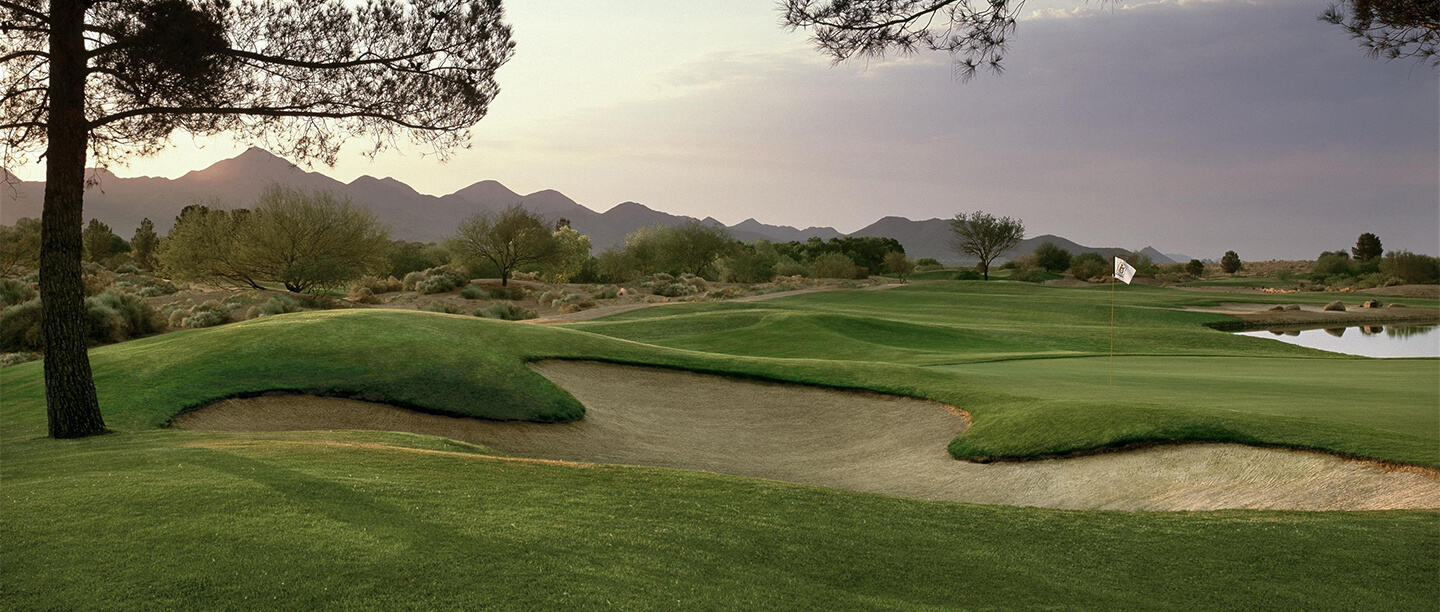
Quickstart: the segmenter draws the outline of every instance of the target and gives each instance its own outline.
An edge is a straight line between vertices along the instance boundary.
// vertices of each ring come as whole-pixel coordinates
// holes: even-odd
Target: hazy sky
[[[1233,247],[1246,259],[1314,257],[1319,250],[1349,246],[1361,230],[1379,233],[1387,247],[1440,252],[1440,81],[1435,70],[1412,63],[1371,61],[1339,28],[1317,21],[1325,0],[1195,1],[1074,5],[1054,0],[1028,4],[1003,76],[985,75],[967,84],[954,80],[949,57],[933,54],[833,67],[809,47],[803,34],[780,30],[773,0],[702,3],[645,0],[620,3],[528,0],[506,3],[517,38],[516,56],[498,75],[503,92],[474,133],[474,147],[442,166],[413,152],[390,152],[371,162],[353,151],[327,173],[346,181],[361,175],[393,176],[426,193],[445,194],[482,179],[495,179],[522,193],[553,187],[598,211],[630,199],[670,213],[803,226],[828,224],[848,233],[887,214],[924,219],[976,209],[1022,217],[1033,235],[1052,232],[1091,245],[1142,246],[1212,258]],[[243,144],[179,137],[171,151],[115,169],[119,175],[176,176],[241,152]],[[20,175],[38,179],[38,168],[26,168]]]

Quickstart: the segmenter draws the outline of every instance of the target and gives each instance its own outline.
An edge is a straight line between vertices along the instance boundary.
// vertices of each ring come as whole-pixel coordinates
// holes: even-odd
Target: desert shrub
[[[162,327],[162,318],[147,302],[135,295],[112,291],[85,300],[86,316],[86,337],[91,343],[102,344],[122,341],[132,337],[159,331]],[[41,300],[37,298],[0,310],[0,351],[40,351],[43,345],[41,327]]]
[[[1203,262],[1197,259],[1191,259],[1188,263],[1184,264],[1184,271],[1190,275],[1198,278],[1199,277],[1203,276],[1205,267]]]
[[[39,351],[43,345],[41,326],[41,301],[36,298],[0,310],[0,350],[9,351]]]
[[[28,283],[13,279],[5,278],[0,278],[0,307],[23,303],[35,298],[38,294]]]
[[[1016,269],[1020,267],[1016,260],[1010,260],[1001,264],[999,267],[1000,270],[1011,270]]]
[[[917,267],[932,266],[936,268],[944,267],[937,259],[930,257],[922,257],[916,259],[916,263]]]
[[[450,314],[460,314],[464,312],[458,307],[444,302],[432,301],[420,306],[419,310],[431,312]]]
[[[0,368],[8,367],[41,359],[42,354],[38,352],[9,352],[7,353],[0,353]]]
[[[735,286],[730,286],[710,291],[705,294],[705,298],[710,299],[728,299],[741,296],[746,292],[743,288]]]
[[[215,300],[210,300],[192,307],[189,311],[181,320],[181,327],[188,329],[211,327],[231,322],[230,310]],[[172,322],[174,316],[172,312]]]
[[[1108,271],[1107,264],[1103,257],[1096,253],[1081,253],[1073,258],[1069,272],[1079,280],[1090,280],[1101,277]]]
[[[809,268],[812,276],[818,278],[849,279],[862,277],[865,271],[857,266],[849,257],[841,253],[827,253],[815,257],[810,264]]]
[[[1419,284],[1433,284],[1440,283],[1440,258],[1410,252],[1402,250],[1387,252],[1380,262],[1380,271],[1386,275],[1400,279],[1406,283]]]
[[[1071,267],[1072,255],[1069,251],[1050,242],[1044,242],[1037,247],[1033,253],[1036,263],[1040,267],[1053,272],[1061,272]]]
[[[436,275],[421,280],[416,286],[416,290],[422,294],[429,294],[442,293],[454,290],[458,284],[454,276],[447,275]]]
[[[560,298],[565,294],[559,290],[549,290],[542,293],[537,299],[540,305],[545,306],[551,306]]]
[[[595,299],[616,299],[620,294],[620,288],[614,285],[608,285],[597,289],[593,293]]]
[[[462,288],[460,292],[461,297],[468,299],[480,299],[488,294],[484,287],[478,284],[472,283]]]
[[[1034,283],[1040,283],[1051,278],[1044,268],[1035,268],[1037,269],[1019,270],[1010,275],[1010,280]]]
[[[474,316],[485,318],[508,320],[522,320],[535,318],[539,315],[535,311],[507,302],[499,302],[473,312]]]
[[[419,271],[414,271],[412,272],[406,273],[402,281],[402,290],[407,291],[413,291],[421,280],[424,280],[425,276],[423,272]]]
[[[808,268],[789,257],[782,256],[777,261],[774,268],[776,276],[793,277],[808,277],[810,273]]]
[[[115,268],[115,272],[122,274],[129,274],[133,275],[138,274],[142,271],[138,267],[130,263],[124,263]]]
[[[562,304],[558,309],[560,313],[565,314],[577,312],[597,306],[594,302],[587,299],[583,300],[577,301]]]
[[[529,292],[523,287],[518,286],[508,287],[500,286],[502,287],[490,287],[486,289],[486,293],[490,299],[503,300],[524,300],[529,296]]]
[[[106,325],[118,329],[118,334],[111,334],[119,341],[135,336],[157,332],[163,329],[163,321],[157,312],[139,296],[111,291],[86,300],[87,312],[105,311],[106,318],[112,315],[118,318],[116,323],[106,322]],[[97,335],[96,340],[101,341]]]
[[[257,314],[248,316],[247,318],[254,318],[257,316],[271,316],[291,312],[295,312],[300,309],[295,300],[287,295],[281,294],[274,297],[253,307]]]
[[[654,294],[665,297],[680,297],[690,295],[696,292],[696,288],[690,284],[673,282],[667,284],[655,286],[653,289]]]
[[[86,261],[87,265],[82,277],[82,282],[84,286],[84,291],[86,296],[95,296],[105,292],[114,283],[117,278],[115,274],[95,264]]]
[[[983,279],[982,273],[969,268],[956,271],[953,275],[952,280],[970,281]]]
[[[565,304],[576,303],[587,301],[590,299],[587,295],[579,293],[567,293],[556,299],[553,303],[556,306],[561,306]]]
[[[350,287],[350,296],[363,298],[386,293],[401,291],[404,284],[393,276],[383,279],[376,276],[366,275],[353,282]]]

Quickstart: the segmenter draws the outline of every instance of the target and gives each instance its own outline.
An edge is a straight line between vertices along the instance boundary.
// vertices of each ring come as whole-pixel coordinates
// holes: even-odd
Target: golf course
[[[873,290],[819,291],[759,301],[673,303],[590,319],[540,324],[407,310],[347,309],[291,313],[121,342],[89,351],[108,435],[69,441],[47,438],[41,363],[0,368],[0,538],[6,543],[0,599],[11,609],[346,609],[605,608],[1016,609],[1432,609],[1440,594],[1440,358],[1360,358],[1219,331],[1237,320],[1215,309],[1277,304],[1275,295],[1211,293],[1140,285],[1064,287],[1017,282],[940,280]],[[1323,304],[1334,295],[1284,295],[1285,303]],[[1410,311],[1440,307],[1434,298],[1405,298]]]

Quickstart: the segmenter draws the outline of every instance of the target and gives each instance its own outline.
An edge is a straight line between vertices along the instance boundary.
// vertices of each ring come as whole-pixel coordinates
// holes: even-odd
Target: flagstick
[[[1115,286],[1118,280],[1114,278],[1112,273],[1111,285],[1112,283],[1112,300],[1111,317],[1112,328],[1109,364],[1109,385],[1113,387],[1113,364],[1114,354],[1115,332],[1115,321],[1114,317],[1115,299]]]

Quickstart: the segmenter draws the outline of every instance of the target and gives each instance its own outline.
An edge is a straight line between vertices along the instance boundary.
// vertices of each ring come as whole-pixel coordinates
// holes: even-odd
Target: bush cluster
[[[474,316],[485,318],[508,320],[522,320],[535,318],[539,315],[535,311],[507,302],[498,302],[473,312]]]
[[[202,328],[216,326],[232,322],[231,312],[229,308],[215,300],[209,300],[188,309],[177,309],[171,313],[169,319],[171,327],[182,327],[188,329]]]
[[[135,337],[160,331],[164,326],[162,319],[150,305],[138,296],[114,291],[110,291],[85,299],[86,315],[86,338],[92,344],[104,344],[123,341]],[[0,313],[0,349],[7,352],[38,351],[43,348],[41,325],[41,299],[35,298],[25,302],[4,308]]]
[[[966,268],[957,271],[952,275],[952,280],[973,281],[984,279],[982,273],[973,269]]]
[[[1110,270],[1104,258],[1096,253],[1082,253],[1073,257],[1069,272],[1077,279],[1086,281],[1102,277]]]
[[[1016,281],[1035,283],[1040,283],[1049,280],[1050,276],[1044,268],[1034,268],[1036,269],[1018,270],[1010,275],[1010,279]]]
[[[696,293],[696,288],[692,285],[681,282],[673,282],[665,284],[654,286],[651,291],[656,295],[673,298],[687,296]]]
[[[35,298],[39,293],[28,283],[19,280],[7,278],[0,278],[0,307],[23,303]]]

